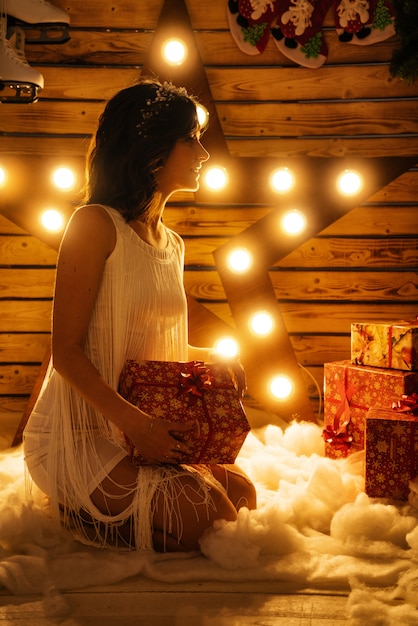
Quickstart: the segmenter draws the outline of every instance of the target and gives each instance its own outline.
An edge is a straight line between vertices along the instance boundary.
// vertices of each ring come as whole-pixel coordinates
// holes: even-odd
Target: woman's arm
[[[109,419],[120,421],[117,425],[123,430],[124,422],[124,414],[119,414],[120,406],[119,400],[84,353],[85,340],[93,309],[102,278],[105,264],[114,247],[116,239],[115,231],[112,220],[101,207],[89,206],[76,211],[69,223],[61,245],[58,260],[53,313],[52,352],[54,367],[88,402]]]
[[[163,461],[168,451],[172,449],[175,441],[170,434],[173,424],[166,422],[155,424],[150,434],[151,417],[125,400],[105,381],[84,352],[85,341],[93,309],[100,286],[106,261],[115,246],[116,234],[113,222],[108,214],[99,206],[91,205],[76,211],[68,226],[61,245],[58,261],[54,303],[52,343],[52,353],[54,367],[88,403],[112,422],[131,439],[146,457],[153,461]],[[176,430],[182,430],[177,424]]]

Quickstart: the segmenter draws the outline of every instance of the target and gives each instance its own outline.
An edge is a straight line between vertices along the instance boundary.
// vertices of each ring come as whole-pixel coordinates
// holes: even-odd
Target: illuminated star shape
[[[305,172],[303,189],[292,194],[273,211],[213,252],[217,267],[236,327],[234,330],[189,295],[190,335],[192,343],[201,342],[206,343],[218,335],[235,333],[240,344],[242,360],[245,365],[249,393],[265,407],[289,421],[296,415],[305,420],[314,419],[312,406],[302,374],[282,316],[270,275],[271,268],[281,259],[353,208],[365,201],[378,190],[415,164],[417,158],[400,158],[352,159],[297,158],[282,160],[274,158],[231,157],[218,115],[204,67],[200,57],[185,0],[165,0],[149,53],[142,70],[143,74],[153,73],[162,80],[170,80],[194,93],[209,111],[210,124],[203,139],[212,160],[223,165],[230,172],[233,183],[222,194],[222,203],[241,204],[255,203],[277,205],[277,197],[268,185],[261,184],[266,172],[291,162],[291,168]],[[340,198],[336,203],[334,191],[329,184],[348,165],[368,174],[362,191],[354,200]],[[309,218],[305,230],[297,236],[285,237],[278,231],[277,224],[281,217],[295,201],[309,208]],[[274,330],[267,340],[253,337],[248,325],[248,317],[257,307],[270,312],[274,315]],[[227,255],[238,246],[248,248],[254,253],[255,263],[250,272],[240,276],[231,274],[227,267]],[[173,35],[186,43],[188,54],[187,64],[169,67],[161,56],[162,44]],[[287,400],[278,401],[269,395],[266,386],[271,377],[283,371],[294,381],[294,390]],[[196,202],[215,203],[212,193],[202,188],[196,194]]]

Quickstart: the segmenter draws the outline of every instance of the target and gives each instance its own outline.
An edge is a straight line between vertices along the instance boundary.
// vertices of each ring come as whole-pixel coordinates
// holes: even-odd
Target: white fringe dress
[[[167,513],[166,531],[170,532],[170,519],[181,520],[176,505],[174,485],[179,474],[194,472],[199,483],[199,503],[203,493],[207,507],[213,507],[210,495],[210,479],[203,467],[151,465],[139,468],[136,484],[123,487],[132,500],[127,509],[117,516],[104,515],[93,505],[90,496],[109,473],[128,454],[123,434],[83,399],[50,365],[38,399],[24,432],[24,450],[26,465],[35,484],[49,497],[51,514],[71,526],[82,541],[109,547],[118,544],[118,528],[128,520],[132,521],[133,545],[136,549],[152,549],[152,516],[156,493],[164,493]],[[106,262],[102,283],[97,297],[86,340],[85,352],[102,376],[114,389],[118,388],[119,375],[126,359],[176,361],[187,360],[188,343],[187,330],[187,305],[183,282],[184,243],[178,235],[167,228],[168,242],[166,249],[156,249],[143,241],[116,210],[103,206],[112,219],[116,230],[116,246]],[[87,530],[83,520],[87,517],[91,523]]]

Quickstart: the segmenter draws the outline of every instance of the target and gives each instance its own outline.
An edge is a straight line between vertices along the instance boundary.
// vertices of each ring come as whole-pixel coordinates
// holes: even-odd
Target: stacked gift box
[[[415,408],[415,395],[418,391],[418,323],[414,321],[384,324],[354,323],[351,329],[351,360],[324,363],[324,426],[325,454],[331,458],[342,458],[365,448],[366,452],[365,479],[366,493],[373,497],[408,498],[408,483],[418,472],[415,460],[418,456],[418,403]]]
[[[401,321],[393,323],[352,323],[351,328],[351,360],[357,364],[374,366],[405,371],[418,371],[418,321]]]
[[[405,396],[396,402],[391,409],[370,408],[367,414],[366,423],[366,468],[365,485],[366,493],[373,497],[387,497],[404,500],[408,499],[410,481],[418,475],[418,394],[412,394],[409,396]]]

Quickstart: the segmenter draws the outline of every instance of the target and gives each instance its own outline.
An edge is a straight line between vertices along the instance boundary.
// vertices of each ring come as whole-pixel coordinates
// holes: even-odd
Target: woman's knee
[[[213,508],[211,517],[212,523],[217,520],[220,519],[228,521],[234,521],[237,516],[237,511],[236,507],[234,503],[226,492],[222,489],[217,487],[213,487],[211,491],[212,491]]]
[[[164,551],[172,551],[174,545],[181,550],[199,550],[199,541],[205,531],[212,527],[216,520],[234,521],[237,516],[237,512],[233,504],[223,489],[215,485],[203,484],[194,477],[185,475],[181,477],[181,487],[178,494],[175,507],[167,508],[164,496],[157,498],[154,515],[154,545],[157,550],[161,550],[161,544]]]
[[[245,473],[236,466],[217,465],[212,468],[213,474],[224,487],[237,512],[240,508],[245,507],[251,510],[257,508],[257,496],[255,486]]]
[[[256,509],[257,507],[257,494],[255,486],[252,482],[247,487],[248,491],[247,492],[247,499],[248,503],[247,505],[250,510]]]
[[[254,484],[244,475],[238,475],[234,473],[229,477],[230,485],[230,496],[233,500],[237,511],[241,508],[245,507],[251,510],[257,508],[257,496]]]
[[[236,519],[236,510],[227,493],[221,486],[192,475],[184,475],[176,479],[180,482],[177,494],[177,511],[182,520],[186,520],[190,519],[192,525],[197,523],[197,527],[210,526],[217,519],[224,519],[228,521]]]

